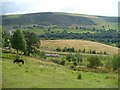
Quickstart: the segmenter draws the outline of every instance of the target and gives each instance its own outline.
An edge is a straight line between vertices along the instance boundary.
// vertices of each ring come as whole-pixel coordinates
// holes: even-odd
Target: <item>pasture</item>
[[[40,60],[42,59],[37,59],[32,57],[22,56],[21,57],[25,62],[25,64],[21,66],[17,65],[19,64],[14,64],[13,61],[15,58],[15,54],[5,53],[3,53],[2,60],[2,76],[2,88],[117,88],[118,86],[117,74],[113,73],[98,73],[79,71],[74,71],[70,69],[67,67],[60,65],[48,61]],[[81,74],[81,79],[77,79],[79,74]]]

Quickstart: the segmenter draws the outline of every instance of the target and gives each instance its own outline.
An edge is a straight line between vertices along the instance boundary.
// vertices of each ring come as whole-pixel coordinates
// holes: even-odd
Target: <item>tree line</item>
[[[81,39],[93,41],[99,42],[111,45],[115,44],[115,46],[120,47],[120,45],[118,43],[120,40],[119,38],[120,34],[120,33],[115,30],[99,30],[99,32],[92,33],[88,32],[84,33],[71,33],[73,32],[68,33],[66,29],[66,32],[65,30],[62,32],[48,33],[50,32],[38,35],[39,38],[48,39],[54,40],[55,39]]]

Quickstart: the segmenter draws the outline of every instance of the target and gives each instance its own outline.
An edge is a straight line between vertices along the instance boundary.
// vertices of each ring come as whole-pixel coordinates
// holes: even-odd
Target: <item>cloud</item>
[[[3,5],[3,12],[2,12],[3,14],[14,13],[27,13],[44,12],[63,12],[76,13],[85,14],[96,15],[113,16],[117,16],[118,14],[118,1],[120,0],[29,0],[29,3],[28,0],[4,0]]]

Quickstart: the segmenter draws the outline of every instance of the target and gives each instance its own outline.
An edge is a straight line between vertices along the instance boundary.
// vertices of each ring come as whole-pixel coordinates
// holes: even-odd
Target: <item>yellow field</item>
[[[89,51],[91,50],[89,49],[93,50],[96,50],[96,52],[101,52],[99,51],[104,52],[105,51],[109,54],[117,54],[118,52],[118,48],[116,47],[111,46],[103,44],[96,42],[89,41],[83,40],[41,40],[41,47],[42,47],[50,49],[56,49],[58,47],[62,48],[67,47],[73,47],[77,50],[81,49],[80,50],[86,49],[84,50]]]

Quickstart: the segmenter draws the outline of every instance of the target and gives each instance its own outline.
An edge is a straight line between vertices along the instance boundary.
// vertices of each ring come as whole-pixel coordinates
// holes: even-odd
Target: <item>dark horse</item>
[[[15,58],[14,63],[20,63],[24,64],[24,60],[20,59],[16,59]]]

